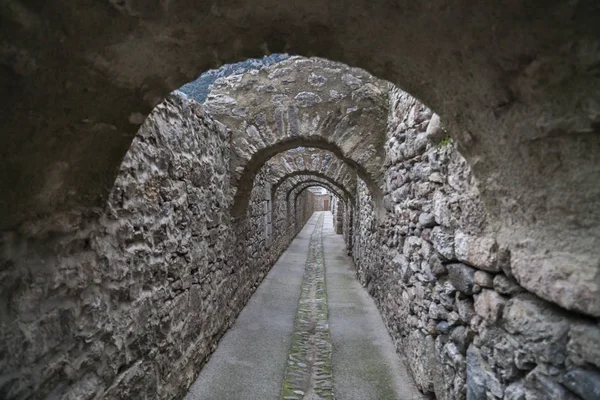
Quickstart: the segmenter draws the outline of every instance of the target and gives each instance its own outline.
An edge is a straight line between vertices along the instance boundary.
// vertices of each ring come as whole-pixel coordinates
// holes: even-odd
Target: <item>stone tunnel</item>
[[[261,399],[415,399],[600,400],[600,6],[594,1],[377,1],[233,1],[198,4],[192,1],[49,2],[41,6],[17,0],[3,3],[0,18],[3,103],[0,132],[0,399]],[[276,61],[239,69],[232,63],[267,54],[286,54]],[[185,87],[198,76],[211,82],[200,100]]]

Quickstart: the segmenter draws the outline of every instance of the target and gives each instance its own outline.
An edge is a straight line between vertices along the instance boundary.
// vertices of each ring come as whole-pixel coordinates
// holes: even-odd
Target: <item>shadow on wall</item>
[[[157,107],[141,128],[125,158],[106,207],[62,214],[24,225],[21,231],[2,233],[0,353],[4,360],[0,366],[0,398],[51,397],[65,399],[157,397],[174,398],[183,396],[223,334],[227,330],[270,268],[313,212],[314,200],[310,191],[298,196],[299,211],[288,216],[283,209],[273,209],[277,219],[285,220],[285,226],[277,225],[267,236],[266,193],[270,193],[269,170],[266,166],[256,174],[244,219],[232,223],[233,190],[230,186],[230,134],[224,126],[205,114],[204,108],[176,92]]]
[[[310,192],[284,236],[267,248],[264,231],[269,158],[283,150],[310,144],[332,152],[360,175],[356,209],[346,211],[344,223],[361,279],[377,299],[390,331],[404,347],[420,387],[443,398],[521,396],[569,397],[568,389],[585,399],[597,387],[599,302],[598,267],[599,212],[597,109],[598,80],[594,78],[597,9],[587,3],[555,4],[529,9],[527,4],[460,3],[451,8],[437,0],[402,11],[402,5],[358,1],[340,11],[333,27],[329,4],[274,2],[257,11],[254,4],[172,6],[168,11],[139,4],[97,4],[83,11],[77,3],[34,10],[18,2],[1,14],[10,56],[2,80],[6,114],[2,119],[0,145],[2,205],[2,316],[0,340],[4,357],[0,394],[9,399],[29,395],[88,399],[104,391],[106,397],[129,398],[140,393],[167,399],[183,392],[276,257],[309,214]],[[290,59],[264,70],[222,80],[207,106],[219,123],[175,95],[160,105],[131,147],[135,131],[158,102],[199,68],[285,47],[301,53],[328,56],[365,68],[404,87],[442,114],[482,185],[477,192],[471,170],[454,149],[438,150],[430,140],[439,121],[415,100],[362,71],[320,59]],[[571,314],[525,291],[523,287],[556,304],[588,315]],[[354,30],[356,20],[365,21],[370,29]],[[286,85],[294,96],[275,93]]]
[[[353,235],[353,253],[359,278],[375,299],[399,352],[403,353],[420,389],[435,395],[437,399],[525,399],[593,399],[600,395],[600,324],[596,317],[568,311],[552,303],[565,304],[580,311],[594,309],[591,304],[574,306],[568,299],[589,296],[588,287],[555,282],[563,287],[560,296],[553,297],[548,291],[525,279],[514,259],[515,249],[500,241],[498,233],[483,206],[482,199],[470,167],[440,125],[436,115],[402,91],[392,88],[390,93],[391,109],[386,146],[384,204],[388,212],[385,222],[377,225],[371,199],[364,183],[358,185]],[[533,295],[532,291],[549,298],[553,303]]]

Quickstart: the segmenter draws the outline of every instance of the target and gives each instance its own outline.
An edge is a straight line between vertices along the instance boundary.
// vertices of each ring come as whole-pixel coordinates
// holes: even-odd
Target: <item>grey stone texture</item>
[[[342,7],[306,1],[289,13],[284,2],[255,8],[215,5],[199,14],[197,5],[174,4],[167,19],[162,17],[166,4],[154,9],[127,2],[91,6],[84,14],[78,5],[66,5],[55,19],[14,2],[1,17],[15,43],[5,46],[8,94],[2,99],[14,108],[1,122],[0,159],[7,173],[0,175],[2,229],[0,240],[0,398],[180,398],[268,271],[313,212],[316,203],[309,185],[327,186],[336,197],[346,250],[356,264],[358,278],[375,300],[398,352],[405,356],[418,388],[441,399],[588,399],[597,392],[600,301],[599,267],[600,191],[597,157],[599,153],[597,79],[589,83],[597,62],[593,47],[595,10],[586,4],[550,4],[537,23],[520,2],[504,5],[466,3],[448,8],[435,1],[403,13],[362,2]],[[160,103],[169,90],[212,60],[234,59],[248,50],[286,44],[327,56],[338,50],[340,58],[402,85],[437,111],[439,116],[409,94],[363,70],[318,58],[293,57],[270,68],[216,80],[205,108],[176,93]],[[358,31],[360,49],[334,46],[349,43],[328,30],[329,23],[343,27],[355,18],[380,17],[372,28]],[[274,12],[283,27],[277,31],[247,28],[256,17]],[[464,44],[451,29],[470,29],[475,33],[469,46],[478,56],[464,63]],[[382,40],[395,33],[404,38],[423,36],[422,26],[432,27],[426,45],[406,45],[414,40]],[[328,42],[299,46],[316,31],[319,38],[333,34]],[[178,43],[201,49],[183,61]],[[340,21],[322,24],[323,15],[338,15]],[[95,38],[81,47],[82,29]],[[87,56],[65,63],[83,48]],[[185,22],[206,14],[205,24]],[[474,17],[464,22],[462,10],[468,10]],[[248,43],[233,35],[240,28]]]
[[[349,166],[370,185],[372,191],[379,196],[384,155],[383,143],[388,110],[387,83],[373,77],[365,71],[322,59],[294,57],[258,72],[225,78],[216,81],[206,103],[207,108],[213,116],[231,129],[234,151],[231,163],[233,172],[231,185],[237,188],[233,209],[234,215],[245,208],[254,175],[265,162],[279,164],[284,175],[287,166],[295,166],[299,175],[301,170],[334,173],[340,178],[347,179]],[[303,169],[288,161],[292,156],[281,153],[299,146],[319,148],[334,153],[336,157],[317,156],[322,160],[331,160],[331,165],[322,162],[316,163],[314,157],[307,155],[306,160],[301,160]],[[312,86],[307,92],[307,84],[315,74],[326,78],[326,86]],[[346,182],[349,186],[357,184],[354,180]],[[233,110],[245,110],[237,115]]]
[[[479,190],[482,186],[452,140],[443,140],[441,121],[424,106],[400,90],[391,88],[388,124],[383,194],[386,213],[384,218],[377,217],[369,187],[358,180],[353,231],[353,254],[359,278],[375,299],[399,352],[405,355],[414,378],[421,390],[435,395],[437,399],[569,399],[593,397],[597,376],[600,327],[596,319],[569,312],[531,293],[546,297],[548,290],[524,278],[514,266],[514,255],[528,246],[522,242],[515,251],[514,241],[506,240],[486,210]],[[586,298],[585,287],[574,287],[558,279],[553,284],[561,287],[562,295],[550,298],[563,307],[594,313],[589,303],[572,306],[563,300],[575,297]],[[540,268],[542,264],[537,263],[527,268]]]
[[[205,113],[204,108],[180,94],[174,94],[159,106],[141,128],[125,158],[106,207],[81,213],[72,212],[24,226],[20,232],[2,234],[2,321],[0,328],[1,364],[0,397],[8,399],[29,397],[77,399],[106,398],[177,398],[183,395],[226,331],[270,268],[312,212],[311,192],[306,191],[298,197],[299,212],[288,219],[287,230],[274,229],[268,236],[266,199],[270,193],[267,168],[257,174],[245,218],[233,225],[230,215],[233,197],[229,176],[230,148],[229,131]]]
[[[448,278],[453,287],[465,294],[469,295],[473,295],[473,287],[475,283],[475,270],[463,264],[457,263],[453,264],[447,264]]]
[[[308,250],[308,243],[315,226],[316,215],[314,215],[292,242],[290,246],[278,260],[223,338],[185,397],[186,400],[224,399],[233,400],[249,400],[278,399],[281,392],[282,381],[287,362],[302,283]]]

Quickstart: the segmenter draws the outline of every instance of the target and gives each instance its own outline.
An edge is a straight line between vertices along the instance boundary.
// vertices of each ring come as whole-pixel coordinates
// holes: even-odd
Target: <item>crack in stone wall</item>
[[[303,278],[295,325],[283,382],[281,400],[320,399],[334,400],[333,384],[332,356],[332,345],[329,331],[326,284],[325,279],[325,267],[323,253],[322,235],[324,214],[320,213],[313,232],[310,238],[307,261]]]

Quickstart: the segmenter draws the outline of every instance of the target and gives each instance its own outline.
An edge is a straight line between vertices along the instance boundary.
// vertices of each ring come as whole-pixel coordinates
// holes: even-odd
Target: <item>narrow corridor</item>
[[[330,212],[316,212],[272,269],[231,328],[224,337],[186,396],[186,400],[283,399],[341,399],[345,400],[392,399],[415,400],[424,398],[417,389],[406,367],[397,354],[374,302],[356,279],[352,262],[345,254],[342,236],[334,233],[332,216]]]

